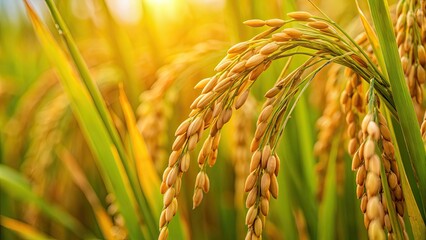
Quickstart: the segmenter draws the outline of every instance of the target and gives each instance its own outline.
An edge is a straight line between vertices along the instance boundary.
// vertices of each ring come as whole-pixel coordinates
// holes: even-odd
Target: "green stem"
[[[101,118],[114,145],[123,164],[128,177],[129,177],[131,187],[136,197],[139,204],[138,207],[142,207],[147,206],[147,201],[143,195],[138,181],[136,175],[135,169],[131,167],[123,145],[109,113],[100,92],[92,78],[91,78],[89,70],[73,39],[68,28],[62,18],[53,0],[44,0],[48,6],[59,32],[66,44],[66,45],[81,78],[90,95]],[[155,236],[157,232],[155,224],[155,217],[150,213],[143,213],[149,219],[145,219],[150,231],[151,236]],[[140,213],[136,215],[140,218]],[[135,209],[135,211],[139,211],[139,209]]]
[[[412,102],[404,76],[401,64],[392,24],[390,19],[388,5],[384,0],[370,0],[368,1],[373,20],[378,36],[387,69],[395,104],[398,114],[400,124],[402,129],[403,139],[398,139],[398,143],[402,145],[405,143],[408,149],[409,159],[402,159],[407,163],[403,165],[408,167],[412,164],[415,173],[417,178],[417,182],[410,182],[411,188],[418,187],[420,194],[420,199],[416,199],[422,213],[423,219],[426,217],[426,212],[424,208],[426,204],[426,172],[425,151],[421,136],[419,127]]]

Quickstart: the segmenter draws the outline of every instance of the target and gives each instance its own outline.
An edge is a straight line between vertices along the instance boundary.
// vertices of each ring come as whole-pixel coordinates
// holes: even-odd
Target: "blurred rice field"
[[[175,131],[190,116],[187,124],[194,122],[194,107],[190,107],[200,94],[204,86],[193,89],[201,80],[219,74],[214,69],[229,53],[228,49],[241,41],[262,45],[263,37],[252,38],[268,29],[251,27],[248,19],[292,19],[286,14],[296,11],[305,11],[319,17],[324,13],[353,38],[366,31],[364,38],[377,45],[366,43],[352,53],[340,53],[357,66],[367,66],[369,70],[386,79],[392,79],[392,72],[385,69],[387,45],[380,41],[381,33],[397,34],[397,28],[379,28],[374,15],[374,1],[353,1],[321,0],[241,0],[95,0],[81,1],[59,0],[0,0],[0,239],[154,239],[168,235],[168,239],[376,239],[426,239],[425,216],[425,189],[426,161],[422,136],[426,128],[422,125],[425,106],[421,90],[412,99],[408,94],[407,121],[414,121],[416,136],[406,129],[398,99],[393,82],[385,82],[386,91],[375,90],[379,104],[371,92],[383,82],[366,79],[353,88],[358,90],[363,105],[358,107],[356,125],[362,140],[361,122],[366,115],[373,114],[378,125],[384,126],[377,116],[386,116],[395,150],[393,173],[388,172],[385,163],[379,165],[380,201],[393,203],[381,205],[380,231],[375,228],[365,204],[370,194],[359,181],[358,167],[354,168],[351,142],[349,114],[340,98],[343,91],[348,91],[350,75],[333,63],[338,57],[326,59],[328,63],[321,67],[317,63],[309,65],[304,74],[313,74],[297,90],[304,95],[291,95],[284,121],[285,131],[278,136],[272,155],[277,157],[280,170],[269,176],[275,177],[279,192],[278,199],[268,197],[270,192],[256,198],[256,206],[263,207],[262,199],[268,199],[266,213],[260,210],[255,220],[248,221],[248,193],[246,179],[253,170],[252,146],[259,123],[258,117],[267,105],[268,94],[276,82],[308,61],[309,56],[322,53],[308,47],[304,54],[277,58],[252,84],[244,105],[238,110],[231,104],[232,117],[219,133],[220,141],[212,167],[199,167],[198,155],[210,135],[201,133],[210,127],[206,120],[196,130],[198,143],[188,154],[189,167],[181,167],[186,150],[177,147]],[[381,1],[388,7],[395,27],[398,16],[426,9],[424,0]],[[424,48],[424,15],[415,16],[420,27],[412,33],[408,24],[404,34],[417,36],[419,41],[409,40]],[[380,156],[390,138],[380,137],[372,151]],[[411,56],[416,69],[425,67],[420,50]],[[399,167],[397,187],[387,186],[395,169]],[[295,27],[305,24],[298,15],[287,24]],[[170,164],[172,151],[179,152],[178,165]],[[170,197],[160,195],[170,188],[179,193]],[[178,179],[169,184],[173,165]],[[199,185],[199,171],[206,174],[206,179]],[[362,19],[381,31],[370,30]],[[202,202],[193,193],[199,189]],[[270,178],[264,169],[255,170]],[[305,47],[301,45],[294,48],[295,53]],[[422,89],[421,73],[419,78],[418,89]],[[258,236],[257,218],[262,234]],[[364,138],[373,139],[365,130]],[[358,43],[347,41],[351,47]],[[176,207],[168,213],[168,206]],[[362,9],[366,16],[360,19]]]

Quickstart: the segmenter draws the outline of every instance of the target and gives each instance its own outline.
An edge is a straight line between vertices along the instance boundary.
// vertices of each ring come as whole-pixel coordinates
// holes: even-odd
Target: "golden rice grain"
[[[257,194],[258,190],[257,187],[254,187],[249,193],[246,199],[246,208],[249,208],[255,204],[257,198]]]
[[[272,174],[271,176],[270,189],[269,189],[273,197],[276,199],[278,198],[278,194],[279,190],[278,182],[277,178],[275,174]]]
[[[257,180],[258,176],[256,171],[253,171],[247,178],[245,183],[245,187],[244,191],[247,192],[251,190],[254,186]]]
[[[264,20],[256,19],[249,19],[251,20],[247,20],[242,23],[250,27],[260,27],[265,26],[266,22]]]
[[[272,35],[272,40],[276,42],[285,42],[291,40],[292,37],[291,36],[287,34],[282,32],[283,33],[276,33]]]
[[[200,80],[194,87],[194,89],[203,89],[207,84],[210,80],[212,78],[207,78]]]
[[[269,19],[265,21],[265,23],[267,26],[274,27],[280,27],[284,25],[285,23],[285,21],[281,19]]]
[[[245,221],[246,225],[252,225],[254,221],[255,220],[258,213],[258,208],[254,206],[250,207],[246,215],[246,219]]]
[[[259,237],[261,236],[263,227],[261,219],[258,217],[257,217],[254,222],[254,228],[253,226],[254,234]]]
[[[311,18],[312,16],[309,12],[301,11],[294,11],[296,12],[291,12],[286,15],[289,16],[289,17],[299,21],[305,21]]]
[[[205,94],[213,90],[213,89],[216,85],[219,79],[219,78],[215,76],[216,77],[212,77],[203,89],[202,93]],[[200,96],[201,98],[201,95]]]
[[[229,54],[239,54],[243,52],[248,49],[248,47],[251,45],[247,42],[241,42],[239,43],[238,43],[232,46],[227,52]]]
[[[182,157],[180,168],[182,172],[187,172],[189,168],[190,164],[190,156],[188,152]]]
[[[250,68],[255,66],[259,64],[265,60],[266,56],[261,54],[257,54],[255,55],[254,55],[248,59],[245,65],[246,68]]]
[[[164,208],[170,205],[174,198],[176,191],[175,193],[175,188],[171,187],[165,192],[163,200],[163,206]]]
[[[257,152],[256,150],[252,156],[250,166],[250,172],[252,172],[259,166],[262,154],[261,151],[257,150]]]
[[[173,185],[176,181],[179,170],[175,167],[173,167],[169,173],[167,177],[167,182],[166,182],[169,187],[173,186]]]
[[[163,227],[160,232],[158,239],[159,240],[166,240],[168,237],[168,233],[169,235],[168,229],[167,227]]]
[[[264,216],[267,216],[269,211],[269,200],[263,197],[259,198],[261,199],[260,202],[260,207],[261,211]]]
[[[313,28],[320,29],[325,29],[329,27],[330,26],[326,23],[321,21],[315,21],[307,23],[307,25]]]
[[[201,189],[200,188],[196,188],[198,189],[195,189],[193,197],[193,209],[194,209],[199,206],[203,198],[203,193]]]
[[[223,61],[216,66],[214,70],[218,72],[221,72],[227,68],[233,61],[228,59],[224,59]]]
[[[268,191],[269,191],[270,186],[271,182],[271,178],[270,174],[265,173],[265,174],[262,175],[261,180],[260,188],[261,190],[261,194],[262,196],[266,196]]]
[[[286,34],[292,38],[299,38],[304,34],[301,31],[294,28],[286,28],[288,29],[284,29],[282,32]]]
[[[272,43],[269,43],[264,46],[260,49],[259,53],[263,55],[268,55],[276,51],[279,47],[279,45],[274,42],[270,42]]]
[[[235,108],[238,109],[242,107],[246,101],[249,95],[249,91],[247,90],[245,90],[237,99],[235,102]]]

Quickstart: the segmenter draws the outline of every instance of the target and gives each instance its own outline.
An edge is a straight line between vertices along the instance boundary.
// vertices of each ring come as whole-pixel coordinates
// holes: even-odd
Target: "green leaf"
[[[32,192],[30,183],[19,173],[13,169],[5,165],[0,164],[0,188],[2,189],[12,197],[16,199],[30,204],[34,204],[38,209],[48,216],[53,220],[61,224],[79,237],[84,238],[89,237],[93,237],[93,234],[83,227],[80,222],[66,212],[62,211],[60,208],[53,204],[47,202],[41,197]]]
[[[410,180],[411,189],[417,188],[421,198],[416,198],[416,201],[421,210],[422,216],[425,221],[426,213],[424,206],[426,206],[426,172],[425,151],[422,140],[418,123],[412,102],[404,76],[401,64],[393,29],[391,22],[387,3],[383,0],[369,0],[369,6],[377,33],[388,74],[388,78],[391,86],[392,92],[402,131],[403,138],[397,138],[399,147],[405,146],[407,147],[409,159],[402,159],[406,169],[412,167],[416,176],[409,177],[409,179],[417,178],[417,182]]]
[[[129,232],[130,238],[135,239],[143,239],[139,215],[138,216],[139,209],[127,175],[125,173],[123,163],[118,157],[116,148],[109,132],[97,110],[96,106],[89,93],[79,80],[68,61],[65,55],[47,29],[41,22],[39,18],[26,0],[25,2],[27,11],[36,33],[43,47],[48,58],[55,66],[60,78],[61,83],[70,101],[71,107],[90,148],[96,159],[98,165],[108,189],[115,194],[119,208]]]
[[[327,170],[325,178],[324,195],[323,200],[320,205],[319,212],[318,231],[318,239],[323,240],[332,239],[334,238],[335,228],[334,220],[336,216],[336,201],[337,197],[336,178],[336,160],[338,156],[338,152],[340,140],[337,136],[334,140],[332,145],[328,163]]]
[[[51,237],[46,235],[38,230],[32,226],[23,222],[10,218],[4,216],[0,216],[0,224],[6,228],[11,230],[15,232],[23,238],[26,239],[38,240],[55,239]]]

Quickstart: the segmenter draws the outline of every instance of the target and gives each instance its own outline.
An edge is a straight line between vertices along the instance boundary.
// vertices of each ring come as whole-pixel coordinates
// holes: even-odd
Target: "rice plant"
[[[2,22],[0,61],[4,67],[0,68],[1,127],[0,162],[0,237],[6,239],[375,239],[426,239],[426,170],[425,151],[426,117],[423,91],[425,79],[426,5],[423,0],[400,0],[393,5],[383,0],[349,1],[333,6],[333,1],[271,1],[267,4],[259,1],[223,1],[213,3],[192,1],[122,1],[95,0],[79,5],[71,1],[42,1],[21,0],[18,5],[26,14],[12,21],[10,17]],[[11,13],[14,4],[0,0],[1,6]],[[114,8],[130,4],[124,14]]]

